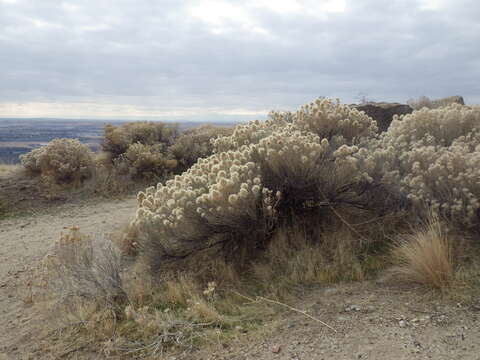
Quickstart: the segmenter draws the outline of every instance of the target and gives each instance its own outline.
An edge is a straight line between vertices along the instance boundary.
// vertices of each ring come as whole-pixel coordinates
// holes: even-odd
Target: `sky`
[[[403,102],[424,95],[434,98],[462,94],[467,104],[480,104],[480,0],[244,0],[240,1],[214,0],[0,0],[0,117],[31,117],[223,121],[264,118],[270,110],[292,110],[321,96],[340,99],[347,104],[362,100]]]

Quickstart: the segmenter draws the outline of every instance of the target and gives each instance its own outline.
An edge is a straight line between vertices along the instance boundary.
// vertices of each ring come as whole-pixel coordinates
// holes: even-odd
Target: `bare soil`
[[[454,302],[450,299],[440,299],[438,295],[410,287],[403,288],[389,284],[374,282],[347,284],[310,292],[303,301],[293,305],[333,327],[336,332],[304,315],[292,311],[284,313],[271,335],[263,339],[245,334],[245,338],[232,345],[224,344],[201,354],[186,355],[181,359],[228,359],[233,360],[262,359],[266,360],[361,359],[467,359],[480,360],[480,304],[467,304]]]
[[[308,291],[301,300],[289,305],[306,312],[310,317],[288,309],[279,312],[278,316],[267,324],[265,332],[244,333],[229,344],[215,344],[192,353],[166,355],[165,359],[175,360],[188,359],[230,359],[235,360],[258,359],[272,360],[279,359],[480,359],[480,303],[466,303],[419,288],[399,284],[388,277],[375,281],[343,285]],[[31,300],[30,285],[33,270],[52,245],[69,226],[77,225],[83,232],[93,234],[114,232],[130,220],[136,208],[136,199],[131,197],[123,200],[86,200],[61,205],[57,208],[39,209],[32,215],[6,218],[0,221],[0,360],[21,359],[55,359],[59,357],[49,352],[45,342],[41,312]],[[64,358],[103,359],[105,355],[66,351]],[[326,323],[336,330],[330,329],[312,317]]]
[[[0,220],[0,327],[0,360],[7,359],[28,359],[28,353],[31,359],[43,358],[36,351],[40,350],[36,338],[38,334],[38,319],[40,315],[32,302],[30,291],[30,287],[34,270],[46,254],[54,242],[71,226],[79,226],[82,231],[93,234],[113,233],[129,222],[134,213],[137,200],[133,197],[122,200],[99,201],[94,199],[65,204],[54,209],[50,208],[36,208],[36,213],[32,215],[8,218]]]

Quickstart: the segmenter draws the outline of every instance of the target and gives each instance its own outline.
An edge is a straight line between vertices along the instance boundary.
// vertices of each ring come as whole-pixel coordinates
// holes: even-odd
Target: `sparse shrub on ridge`
[[[139,143],[145,145],[153,145],[162,144],[166,146],[169,146],[173,144],[175,139],[178,135],[178,126],[175,124],[167,124],[159,122],[129,122],[119,126],[109,125],[111,124],[105,126],[104,139],[102,146],[103,151],[110,153],[113,159],[125,153],[132,144]]]
[[[411,99],[407,101],[408,105],[415,110],[419,110],[423,108],[433,109],[445,107],[454,104],[459,104],[464,105],[463,98],[460,96],[454,96],[438,99],[432,100],[426,96],[421,96],[416,99]]]
[[[124,158],[128,166],[129,173],[133,178],[156,179],[162,180],[166,175],[174,170],[177,166],[177,161],[174,159],[170,159],[165,155],[164,144],[147,145],[139,143],[130,145],[124,155]]]
[[[119,126],[109,125],[105,125],[104,139],[102,146],[104,154],[101,165],[107,168],[115,167],[114,171],[125,174],[137,180],[158,181],[162,181],[177,165],[176,161],[171,156],[168,152],[168,147],[173,144],[179,133],[177,124],[167,124],[159,122],[130,122]]]
[[[78,185],[92,176],[95,170],[94,159],[92,151],[85,145],[81,143],[76,139],[55,139],[41,148],[35,149],[28,153],[19,157],[24,167],[33,174],[40,175],[45,182],[53,185],[64,184],[69,184]]]

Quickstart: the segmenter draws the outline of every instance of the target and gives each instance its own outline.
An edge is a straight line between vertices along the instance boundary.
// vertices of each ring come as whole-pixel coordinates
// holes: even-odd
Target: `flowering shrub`
[[[325,138],[340,146],[344,144],[350,145],[359,143],[363,140],[375,135],[378,131],[377,126],[375,121],[364,113],[345,105],[326,99],[320,98],[313,102],[303,106],[297,111],[293,113],[289,112],[271,112],[268,120],[263,122],[256,120],[244,125],[237,126],[231,136],[221,137],[214,141],[214,147],[216,152],[235,149],[243,145],[256,144],[262,139],[272,134],[277,131],[284,129],[288,124],[293,125],[294,129],[315,134],[321,139]]]
[[[92,151],[85,145],[81,143],[76,139],[55,139],[43,147],[34,150],[20,157],[23,166],[28,170],[36,174],[40,174],[46,182],[54,184],[73,184],[78,185],[83,181],[91,177],[94,171],[94,161]]]
[[[398,191],[404,194],[421,214],[428,215],[427,209],[430,208],[461,224],[472,224],[477,222],[480,205],[480,184],[478,180],[480,176],[480,109],[453,104],[444,108],[430,110],[426,108],[394,120],[390,128],[373,147],[367,158],[377,164],[383,164],[383,177],[382,181],[396,187]]]
[[[273,198],[270,191],[262,186],[259,167],[251,161],[251,149],[246,147],[238,151],[231,151],[213,155],[206,159],[199,159],[197,163],[184,173],[156,187],[151,187],[138,195],[139,207],[132,225],[139,231],[141,246],[151,265],[157,267],[159,261],[167,257],[183,256],[196,250],[219,244],[234,246],[243,241],[255,244],[255,239],[246,235],[266,230],[266,223],[273,214],[272,202]],[[230,242],[233,238],[237,242]]]
[[[175,140],[175,143],[167,149],[177,161],[180,169],[185,170],[192,166],[199,158],[204,158],[210,156],[213,152],[213,145],[211,141],[220,136],[224,136],[231,135],[233,128],[208,125],[204,125],[191,129],[187,130]]]
[[[213,141],[216,154],[205,159],[201,159],[186,172],[172,180],[139,194],[139,208],[132,224],[140,235],[140,246],[144,248],[143,254],[156,264],[167,256],[177,257],[216,244],[222,244],[230,249],[255,248],[265,241],[277,218],[308,207],[318,208],[344,205],[366,207],[368,189],[375,189],[371,176],[361,168],[367,165],[365,160],[358,155],[367,138],[376,134],[376,124],[371,118],[344,105],[324,99],[320,99],[294,113],[271,113],[269,120],[264,122],[256,121],[236,127],[232,135],[221,137]]]

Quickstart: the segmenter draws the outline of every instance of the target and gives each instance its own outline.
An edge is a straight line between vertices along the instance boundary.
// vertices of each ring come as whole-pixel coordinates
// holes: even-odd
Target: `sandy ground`
[[[35,310],[29,302],[28,285],[32,269],[40,262],[54,242],[59,239],[62,232],[66,232],[69,226],[78,225],[82,231],[91,234],[100,234],[114,232],[127,223],[132,217],[136,208],[136,199],[132,197],[125,200],[120,200],[100,202],[89,202],[63,205],[55,209],[49,209],[47,214],[41,214],[39,209],[35,215],[0,220],[0,360],[7,359],[23,359],[28,347],[35,344],[27,341],[32,335],[29,326],[33,324],[35,317]]]
[[[298,309],[306,310],[309,315],[330,325],[336,332],[307,316],[288,310],[280,313],[274,331],[265,337],[246,333],[230,344],[220,344],[192,353],[166,356],[170,360],[193,359],[230,359],[234,360],[261,359],[270,360],[319,359],[480,359],[480,304],[464,304],[429,293],[424,290],[403,286],[388,280],[343,285],[310,291],[300,302],[291,305]],[[76,225],[84,232],[93,234],[114,232],[130,220],[136,207],[136,199],[130,198],[126,200],[95,202],[91,201],[63,205],[46,214],[39,214],[0,220],[0,360],[21,359],[54,359],[37,340],[42,323],[38,321],[40,312],[29,300],[28,286],[30,269],[40,262],[52,244],[69,226]],[[74,353],[64,358],[100,359],[104,357],[98,354],[82,354]]]
[[[293,305],[333,327],[336,333],[322,324],[303,315],[293,312],[286,313],[273,335],[261,340],[245,335],[246,339],[232,346],[226,344],[216,350],[203,354],[186,355],[181,359],[216,359],[245,360],[249,359],[282,360],[377,359],[406,359],[467,359],[480,360],[480,304],[475,305],[440,301],[437,297],[418,289],[408,288],[400,290],[389,285],[367,282],[314,291],[304,301]]]

